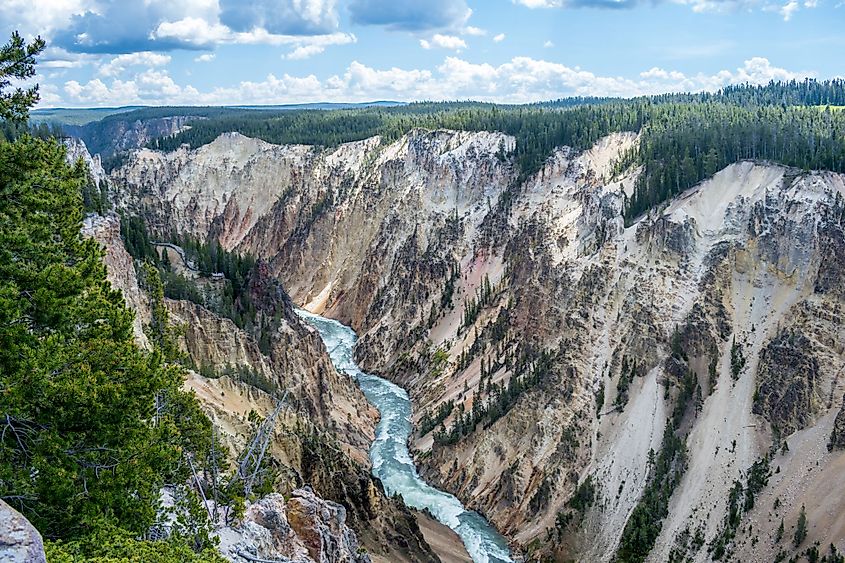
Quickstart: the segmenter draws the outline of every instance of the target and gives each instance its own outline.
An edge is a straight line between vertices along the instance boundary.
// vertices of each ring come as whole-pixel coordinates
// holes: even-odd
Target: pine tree
[[[139,350],[133,341],[132,316],[119,293],[109,285],[97,242],[81,239],[82,189],[88,177],[83,164],[67,165],[65,149],[55,141],[24,135],[13,142],[0,141],[0,428],[0,496],[20,509],[47,538],[78,538],[106,526],[116,526],[136,535],[145,532],[155,517],[161,485],[184,478],[183,452],[190,451],[203,458],[210,424],[192,396],[181,392],[182,370],[165,362],[165,355],[159,348],[149,354]],[[16,37],[0,54],[0,70],[12,68],[11,75],[30,75],[31,57],[39,51],[40,42],[24,47]],[[0,95],[0,115],[23,115],[36,94]]]
[[[795,547],[799,547],[805,539],[807,534],[807,519],[805,507],[806,506],[802,505],[793,539],[793,543]]]

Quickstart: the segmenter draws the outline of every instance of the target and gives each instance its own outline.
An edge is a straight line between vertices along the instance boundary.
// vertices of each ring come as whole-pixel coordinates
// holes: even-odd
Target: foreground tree
[[[42,52],[45,47],[45,42],[39,37],[28,45],[18,33],[14,31],[8,43],[0,48],[0,120],[23,121],[27,119],[29,108],[35,105],[39,100],[38,85],[25,89],[19,87],[10,92],[8,90],[14,79],[21,80],[29,79],[35,75],[35,68],[36,56]]]
[[[39,139],[24,135],[14,142],[0,141],[0,497],[20,509],[47,538],[72,539],[118,537],[124,547],[145,533],[156,519],[161,485],[187,480],[186,454],[201,460],[207,454],[211,424],[201,412],[195,398],[181,390],[182,370],[167,362],[161,346],[149,353],[138,349],[133,339],[132,312],[126,309],[121,293],[110,288],[97,242],[81,239],[82,189],[87,179],[84,164],[67,165],[65,149],[53,139]],[[17,33],[0,52],[0,116],[20,120],[37,98],[36,88],[6,94],[10,79],[33,76],[34,57],[44,46],[40,40],[25,46]],[[88,545],[104,546],[104,542],[88,540]]]

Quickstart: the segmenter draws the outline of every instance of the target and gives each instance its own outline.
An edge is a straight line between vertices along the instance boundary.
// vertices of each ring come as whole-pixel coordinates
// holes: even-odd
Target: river
[[[484,518],[474,511],[466,510],[456,497],[429,485],[419,477],[408,449],[408,441],[411,431],[411,403],[405,390],[383,378],[362,372],[353,359],[353,349],[357,336],[352,329],[336,321],[300,310],[298,314],[314,326],[322,337],[334,366],[354,378],[369,401],[379,410],[381,418],[376,428],[375,439],[369,451],[373,474],[380,479],[389,495],[400,494],[408,506],[417,509],[426,509],[439,521],[453,530],[459,535],[475,563],[512,563],[507,542]]]

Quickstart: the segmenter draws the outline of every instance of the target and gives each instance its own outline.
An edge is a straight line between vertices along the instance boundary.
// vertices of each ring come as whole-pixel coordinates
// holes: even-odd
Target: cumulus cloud
[[[685,78],[684,74],[677,71],[667,71],[658,67],[654,67],[646,71],[640,72],[640,77],[645,79],[674,80],[682,80]]]
[[[319,35],[287,35],[273,34],[262,28],[255,28],[246,32],[236,32],[221,24],[211,24],[203,19],[188,17],[178,21],[170,22],[163,22],[151,33],[152,37],[177,42],[197,48],[209,48],[214,45],[225,44],[255,44],[290,45],[296,48],[303,47],[311,47],[312,54],[323,51],[328,46],[354,43],[358,40],[354,34],[341,32]]]
[[[318,45],[305,45],[294,48],[296,49],[285,55],[285,58],[291,60],[300,60],[309,58],[314,55],[321,53],[326,49],[322,46]]]
[[[96,6],[80,14],[73,15],[67,25],[56,31],[53,37],[53,43],[73,52],[121,54],[142,51],[156,51],[196,47],[180,41],[174,37],[155,37],[151,33],[161,22],[174,21],[189,17],[204,21],[216,21],[217,0],[184,0],[180,2],[157,0],[131,0],[125,1],[109,0],[98,2]]]
[[[498,43],[502,41],[506,38],[506,34],[504,33],[500,33],[493,37],[493,41]]]
[[[772,65],[767,59],[758,57],[746,60],[739,68],[708,74],[689,75],[674,70],[652,67],[631,78],[598,75],[582,69],[528,57],[518,57],[498,66],[485,63],[473,63],[456,56],[449,56],[436,69],[373,68],[357,61],[352,62],[344,72],[322,79],[315,76],[269,75],[262,81],[245,81],[235,85],[200,91],[190,85],[178,85],[164,69],[148,69],[129,78],[96,78],[85,83],[67,81],[62,88],[61,102],[56,101],[58,90],[50,85],[46,86],[51,104],[62,105],[195,104],[224,105],[300,103],[317,100],[358,102],[379,99],[415,100],[424,99],[438,100],[475,99],[511,103],[519,103],[571,96],[617,96],[628,97],[675,91],[713,91],[726,85],[746,83],[764,84],[772,80],[801,79],[813,73],[791,71]]]
[[[201,18],[190,16],[173,21],[165,21],[158,24],[148,36],[152,39],[161,41],[165,44],[178,44],[190,48],[205,48],[230,39],[235,36],[230,29],[220,23],[207,21]]]
[[[8,22],[10,29],[17,29],[25,33],[49,35],[55,30],[67,26],[73,17],[80,15],[94,8],[96,4],[95,0],[40,0],[36,2],[29,0],[3,0],[0,4],[0,24]]]
[[[84,84],[74,80],[69,81],[64,85],[64,90],[70,100],[78,104],[89,106],[110,106],[134,104],[148,104],[152,102],[166,104],[178,104],[190,99],[199,99],[202,95],[192,86],[180,86],[171,78],[167,72],[151,69],[136,75],[132,79],[126,80],[116,79],[107,84],[98,78],[93,79]]]
[[[395,30],[421,31],[444,28],[458,28],[464,25],[472,13],[464,0],[430,0],[423,2],[416,0],[352,0],[349,9],[353,22],[362,25],[375,25],[382,26]]]
[[[486,30],[473,26],[466,26],[462,31],[463,35],[480,36],[484,36],[488,33]]]
[[[114,76],[127,70],[127,68],[134,66],[154,67],[167,65],[171,60],[171,56],[150,52],[136,52],[138,53],[122,54],[101,65],[98,70],[99,74],[105,76]]]
[[[49,34],[51,44],[76,53],[124,54],[142,51],[168,51],[176,49],[210,49],[221,43],[258,43],[307,45],[311,37],[352,37],[351,33],[339,33],[339,20],[334,0],[252,0],[248,3],[237,0],[68,0],[63,3],[58,0],[43,0],[51,4],[55,2],[62,6],[51,18],[37,18],[33,16],[20,16],[19,20],[27,19],[31,33]],[[40,8],[29,0],[8,0],[25,14],[39,13]],[[16,21],[10,14],[6,19],[7,5],[5,1],[0,9],[0,16],[8,21]]]
[[[424,49],[439,48],[454,50],[458,50],[467,48],[467,45],[465,41],[459,37],[455,36],[440,34],[436,34],[432,36],[431,41],[423,39],[419,42]]]
[[[38,63],[39,67],[54,69],[68,69],[79,68],[96,61],[100,58],[99,57],[82,53],[72,53],[58,47],[48,45],[40,58]]]
[[[204,54],[198,56],[198,57],[194,58],[194,62],[210,62],[214,60],[216,55],[213,53],[204,53]]]

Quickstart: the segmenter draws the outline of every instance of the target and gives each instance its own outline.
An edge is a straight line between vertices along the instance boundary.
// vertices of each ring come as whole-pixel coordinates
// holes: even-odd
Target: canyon
[[[230,132],[195,150],[185,146],[168,153],[139,147],[107,174],[80,146],[70,153],[87,161],[97,181],[106,181],[111,205],[125,216],[140,216],[158,241],[185,234],[259,259],[260,284],[253,288],[279,322],[265,351],[250,334],[195,302],[166,300],[171,320],[185,328],[179,344],[196,366],[244,366],[291,397],[272,440],[271,455],[284,470],[278,486],[288,492],[308,484],[322,497],[346,507],[348,524],[375,559],[425,561],[436,558],[413,514],[370,475],[368,448],[375,435],[377,413],[350,378],[335,369],[318,335],[296,316],[294,306],[347,324],[359,334],[354,358],[363,369],[406,388],[414,407],[410,447],[421,476],[487,518],[527,560],[614,561],[644,504],[662,488],[663,512],[651,522],[648,561],[708,561],[721,551],[739,561],[765,561],[796,555],[815,542],[845,550],[845,497],[828,494],[845,486],[843,442],[845,413],[845,176],[754,161],[739,161],[626,225],[622,212],[642,170],[620,167],[623,155],[640,141],[636,133],[612,133],[584,152],[560,146],[537,173],[523,178],[514,163],[515,139],[501,133],[414,129],[391,142],[375,137],[330,148],[271,144]],[[231,449],[242,450],[249,434],[249,412],[266,417],[275,405],[270,394],[234,375],[204,375],[196,368],[187,380]],[[136,338],[142,346],[149,308],[121,239],[117,215],[87,217],[85,232],[104,244],[110,279],[137,313]],[[810,528],[803,544],[775,540],[779,523],[794,527],[804,507]],[[752,479],[765,464],[765,486]],[[747,499],[738,509],[733,490]]]

